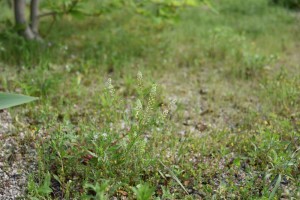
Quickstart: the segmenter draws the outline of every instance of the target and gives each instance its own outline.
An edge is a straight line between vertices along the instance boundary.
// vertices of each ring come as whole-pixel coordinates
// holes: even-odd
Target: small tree
[[[39,15],[39,0],[30,0],[30,21],[28,25],[26,18],[25,12],[26,4],[26,0],[14,0],[14,10],[16,26],[20,35],[27,39],[32,40],[41,40],[38,29],[39,18],[45,16],[62,16],[68,14],[76,16],[97,16],[102,15],[114,9],[130,8],[136,11],[136,13],[142,14],[147,16],[163,18],[172,18],[178,14],[181,8],[192,6],[196,6],[198,1],[199,2],[204,0],[107,0],[109,1],[81,0],[44,0],[43,2],[44,8],[51,12]],[[87,4],[93,4],[92,8],[88,8]]]

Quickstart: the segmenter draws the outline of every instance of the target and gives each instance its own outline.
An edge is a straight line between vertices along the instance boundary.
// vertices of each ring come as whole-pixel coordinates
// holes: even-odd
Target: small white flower
[[[108,135],[108,134],[104,132],[103,134],[102,132],[102,137],[104,137],[106,139]]]
[[[177,101],[176,99],[172,99],[169,106],[169,110],[171,111],[175,111],[177,107],[176,105]]]
[[[96,133],[95,135],[94,133],[93,140],[97,140],[99,137],[99,133]]]
[[[115,90],[114,89],[114,85],[113,87],[111,78],[108,78],[105,84],[106,88],[113,97]]]
[[[139,117],[140,111],[141,111],[143,107],[141,101],[138,99],[137,98],[135,109],[135,118],[137,119]]]
[[[156,84],[153,84],[151,89],[150,96],[153,95],[154,96],[156,94],[157,86]]]
[[[139,85],[141,87],[142,86],[143,76],[141,72],[139,71],[137,74],[138,87]]]

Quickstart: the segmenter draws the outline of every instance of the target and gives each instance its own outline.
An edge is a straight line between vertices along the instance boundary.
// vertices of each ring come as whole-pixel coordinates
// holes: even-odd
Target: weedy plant
[[[132,189],[134,192],[136,196],[137,200],[149,200],[153,194],[154,192],[154,188],[153,188],[147,184],[141,184],[139,185],[135,188]]]
[[[50,138],[50,139],[39,144],[39,173],[40,181],[35,182],[31,179],[30,184],[39,188],[43,182],[45,174],[51,173],[51,181],[58,183],[60,195],[64,197],[73,198],[80,196],[88,198],[103,198],[107,196],[117,195],[122,191],[126,191],[126,193],[132,193],[131,188],[143,182],[151,182],[151,178],[159,165],[157,153],[153,149],[155,135],[160,134],[164,131],[164,122],[169,112],[161,109],[158,105],[156,100],[157,92],[157,84],[147,87],[143,86],[143,77],[139,71],[136,81],[135,94],[134,99],[132,104],[128,103],[117,91],[110,78],[106,82],[106,87],[103,92],[99,96],[99,119],[94,121],[94,124],[84,125],[80,125],[76,127],[67,122],[56,131]],[[139,199],[150,198],[153,192],[150,192],[149,188],[145,186],[133,190]],[[50,195],[57,197],[57,192],[49,194],[41,193],[34,190],[29,190],[29,196],[40,198],[44,198]]]

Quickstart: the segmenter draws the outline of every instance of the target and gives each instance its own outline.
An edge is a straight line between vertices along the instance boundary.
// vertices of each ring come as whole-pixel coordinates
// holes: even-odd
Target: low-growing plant
[[[259,53],[259,49],[253,44],[246,40],[245,34],[241,34],[232,29],[228,27],[219,27],[210,31],[210,45],[207,51],[208,57],[214,60],[221,60],[229,63],[230,68],[226,70],[228,71],[227,75],[237,77],[235,78],[250,79],[256,77],[262,77],[264,70],[272,63],[277,60],[277,56],[272,54],[270,55],[263,55]],[[220,66],[223,68],[225,66]]]
[[[138,200],[150,200],[154,192],[154,188],[152,187],[148,184],[140,184],[135,187],[133,188],[132,189],[137,199]]]
[[[275,106],[272,108],[272,112],[274,112],[278,114],[282,114],[285,113],[291,115],[298,115],[297,110],[299,110],[299,94],[300,96],[299,86],[300,82],[299,81],[299,76],[296,76],[291,78],[287,72],[283,69],[276,75],[276,77],[272,80],[267,80],[269,79],[264,80],[262,86],[261,84],[262,94],[262,98],[264,98],[264,96],[268,96],[270,98],[267,100],[268,104],[264,107],[268,109],[268,105],[270,105]]]
[[[142,74],[138,73],[134,89],[135,103],[131,104],[120,95],[113,84],[111,78],[106,81],[104,90],[99,96],[99,118],[95,124],[84,125],[82,124],[76,128],[67,121],[62,127],[53,133],[48,141],[42,141],[38,149],[40,149],[40,166],[48,166],[42,170],[50,171],[52,178],[56,177],[59,181],[62,195],[65,196],[68,192],[66,188],[73,190],[75,186],[82,189],[70,194],[72,198],[83,195],[88,196],[94,195],[90,191],[94,191],[95,195],[103,197],[109,195],[118,194],[120,188],[128,193],[131,193],[130,187],[138,185],[142,181],[146,181],[152,177],[154,172],[159,166],[158,157],[152,146],[154,141],[155,135],[163,132],[164,128],[163,124],[168,114],[167,110],[162,110],[158,105],[156,100],[157,92],[157,85],[155,84],[149,87],[144,87],[143,82]],[[133,191],[143,199],[144,195],[148,195],[149,191],[146,187],[142,187]],[[104,179],[110,182],[110,186],[105,191],[99,188]],[[29,190],[29,195],[35,195],[40,193],[33,193]],[[72,184],[76,181],[77,186]]]
[[[84,187],[86,191],[87,195],[83,196],[83,199],[91,199],[100,200],[104,200],[108,199],[108,196],[106,195],[107,191],[106,191],[109,185],[108,182],[105,182],[100,185],[99,183],[94,184],[96,185],[90,184],[85,184]],[[93,193],[93,192],[96,194],[90,194],[89,196],[89,193]]]
[[[44,179],[41,183],[40,185],[35,184],[31,177],[29,177],[29,179],[28,190],[29,190],[34,194],[37,196],[40,196],[49,197],[49,195],[54,191],[50,188],[51,184],[51,176],[49,172],[47,174],[46,172]],[[33,200],[38,200],[38,198],[34,197],[30,198]]]

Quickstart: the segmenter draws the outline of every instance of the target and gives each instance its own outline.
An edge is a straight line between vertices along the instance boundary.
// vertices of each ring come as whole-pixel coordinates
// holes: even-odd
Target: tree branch
[[[43,13],[39,15],[38,14],[38,18],[40,18],[48,16],[54,16],[58,14],[59,13],[55,11],[51,11],[53,12]]]

